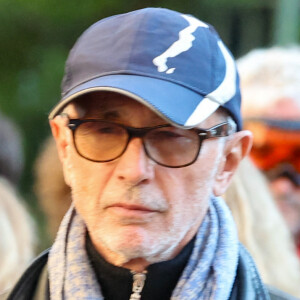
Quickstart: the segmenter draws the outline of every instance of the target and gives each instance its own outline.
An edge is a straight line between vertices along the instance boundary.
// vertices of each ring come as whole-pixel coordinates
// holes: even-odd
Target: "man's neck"
[[[151,264],[148,261],[143,258],[136,258],[131,260],[126,263],[123,264],[122,267],[125,268],[129,269],[135,272],[142,272]]]
[[[171,260],[158,263],[150,264],[145,272],[133,272],[125,268],[116,266],[107,262],[96,249],[92,243],[91,239],[87,237],[86,247],[88,256],[97,278],[105,299],[129,299],[132,292],[133,285],[135,280],[135,275],[144,277],[143,282],[143,287],[141,292],[142,298],[146,300],[153,299],[170,299],[172,293],[187,263],[192,252],[195,239],[192,239],[176,257]]]
[[[122,267],[130,270],[136,272],[142,272],[147,269],[150,264],[158,263],[164,261],[171,260],[177,256],[185,248],[187,244],[189,244],[196,234],[199,227],[202,221],[195,224],[187,233],[184,238],[173,247],[166,248],[164,251],[159,252],[152,256],[138,257],[131,258],[124,255],[118,252],[113,251],[98,241],[94,241],[92,234],[89,237],[94,247],[101,256],[109,263],[115,266]]]

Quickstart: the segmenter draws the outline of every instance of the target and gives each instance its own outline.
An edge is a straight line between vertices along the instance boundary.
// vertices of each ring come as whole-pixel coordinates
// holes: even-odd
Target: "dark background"
[[[29,206],[43,232],[43,219],[36,204],[36,199],[32,189],[33,183],[33,174],[32,165],[43,141],[50,133],[47,119],[47,115],[51,107],[60,99],[60,84],[63,73],[64,65],[68,52],[80,34],[89,26],[96,21],[104,17],[149,6],[170,8],[185,13],[190,13],[204,21],[213,25],[236,58],[240,57],[253,48],[270,46],[276,44],[286,44],[299,41],[299,0],[293,0],[165,0],[126,0],[86,0],[82,1],[54,0],[0,0],[0,101],[0,110],[13,119],[21,129],[25,158],[25,169],[19,188],[21,194]]]

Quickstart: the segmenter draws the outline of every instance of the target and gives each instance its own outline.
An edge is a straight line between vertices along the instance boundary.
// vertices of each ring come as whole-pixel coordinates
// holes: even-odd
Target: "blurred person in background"
[[[11,183],[6,179],[0,176],[0,292],[13,286],[16,281],[33,258],[35,254],[35,249],[36,243],[35,236],[35,232],[33,220],[26,209],[22,199],[20,197]]]
[[[240,164],[224,197],[232,213],[238,229],[239,238],[249,251],[253,257],[264,281],[268,284],[276,287],[297,297],[300,297],[300,264],[291,233],[284,219],[275,202],[268,184],[267,178],[257,168],[249,158],[245,158]]]
[[[27,266],[34,256],[36,243],[35,236],[35,232],[33,220],[27,210],[24,202],[18,194],[17,187],[23,168],[23,156],[21,136],[19,131],[14,122],[1,113],[0,116],[0,292],[12,286]]]
[[[15,123],[6,116],[0,112],[0,176],[7,178],[10,182],[16,186],[19,182],[23,169],[24,160],[23,153],[22,141],[20,132],[18,128]]]
[[[284,48],[280,47],[254,50],[238,60],[238,67],[240,72],[242,96],[243,100],[242,112],[245,119],[244,126],[254,133],[254,143],[251,152],[251,157],[255,164],[268,177],[271,189],[274,195],[276,202],[282,213],[292,233],[300,256],[300,50],[298,46]]]
[[[52,136],[49,136],[43,143],[34,164],[34,176],[35,174],[34,190],[37,197],[38,203],[46,218],[47,230],[50,235],[51,240],[53,241],[63,217],[70,206],[71,202],[71,191],[69,186],[65,183],[64,179],[62,166],[59,160],[55,142]]]

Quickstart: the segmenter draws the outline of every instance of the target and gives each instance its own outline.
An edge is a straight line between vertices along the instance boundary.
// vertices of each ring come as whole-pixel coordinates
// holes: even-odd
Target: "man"
[[[43,254],[27,271],[11,294],[10,299],[133,299],[269,299],[270,294],[261,281],[251,257],[238,242],[236,230],[230,214],[220,195],[224,193],[240,161],[249,151],[252,139],[251,132],[241,130],[239,85],[234,60],[212,27],[191,16],[160,8],[148,8],[104,19],[90,27],[78,40],[68,58],[62,89],[62,99],[50,113],[49,119],[64,171],[65,180],[71,188],[73,204],[62,222],[55,242],[49,253]]]
[[[277,204],[281,211],[287,223],[296,243],[299,255],[300,255],[300,134],[300,107],[299,88],[300,80],[299,76],[300,68],[300,47],[292,47],[286,48],[274,47],[269,49],[254,50],[239,60],[238,66],[240,71],[243,100],[242,110],[245,118],[245,127],[252,131],[254,135],[254,144],[251,152],[251,156],[254,162],[269,178],[270,186]]]

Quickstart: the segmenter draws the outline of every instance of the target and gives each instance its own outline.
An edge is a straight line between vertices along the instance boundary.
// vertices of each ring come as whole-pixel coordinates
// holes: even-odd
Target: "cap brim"
[[[49,115],[49,119],[53,119],[65,106],[81,95],[95,91],[110,91],[120,93],[136,100],[147,106],[156,113],[173,125],[188,128],[194,127],[211,115],[219,106],[219,104],[183,86],[167,81],[150,77],[136,75],[120,74],[109,75],[96,78],[82,84],[74,88],[66,94],[63,98],[53,109]]]

